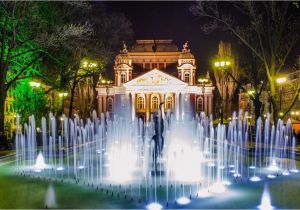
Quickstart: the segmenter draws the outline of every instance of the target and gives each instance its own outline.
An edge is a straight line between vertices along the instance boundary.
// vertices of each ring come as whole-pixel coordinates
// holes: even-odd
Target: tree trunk
[[[69,108],[69,118],[73,117],[72,116],[73,107],[74,97],[76,87],[77,83],[76,80],[74,80],[73,85],[71,89],[70,105]]]
[[[254,100],[253,99],[254,104],[253,102],[254,106],[255,121],[256,123],[257,119],[261,116],[262,107],[262,103],[259,98],[259,96],[256,96]]]
[[[6,137],[4,132],[5,130],[5,122],[4,124],[5,118],[5,102],[7,94],[6,91],[5,87],[4,82],[1,82],[0,87],[0,143],[1,145],[5,145],[6,143]]]

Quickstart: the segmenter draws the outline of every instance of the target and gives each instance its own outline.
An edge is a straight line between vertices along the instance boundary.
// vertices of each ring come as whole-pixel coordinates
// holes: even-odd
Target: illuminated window
[[[140,95],[137,99],[137,109],[144,109],[145,105],[145,101],[143,97],[141,96]]]
[[[168,109],[172,109],[173,107],[173,97],[172,96],[168,96],[166,99],[166,107],[167,111]]]
[[[185,73],[184,76],[184,80],[186,83],[190,83],[190,74],[189,73]]]
[[[127,74],[123,73],[121,75],[121,82],[122,84],[126,82],[126,75]]]
[[[199,112],[203,111],[203,101],[202,97],[198,97],[197,102],[197,112]]]
[[[158,104],[159,106],[158,102],[159,104],[158,98],[159,97],[155,96],[153,98],[152,96],[151,104],[151,108],[155,110],[156,109],[158,109]]]
[[[108,102],[107,109],[108,112],[112,112],[113,110],[113,99],[112,98],[108,98]]]

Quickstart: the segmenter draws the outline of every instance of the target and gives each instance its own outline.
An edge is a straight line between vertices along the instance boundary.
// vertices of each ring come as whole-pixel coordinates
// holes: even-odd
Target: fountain
[[[45,207],[48,208],[55,208],[57,207],[56,202],[55,193],[52,185],[51,183],[48,187],[45,199]]]
[[[259,209],[264,210],[272,210],[274,208],[271,204],[271,200],[269,192],[268,185],[266,184],[265,183],[262,196],[261,200],[261,204],[258,207]]]
[[[271,124],[269,114],[264,122],[260,117],[256,124],[254,147],[251,147],[251,125],[249,120],[248,113],[233,113],[231,120],[228,125],[213,125],[213,118],[202,113],[192,116],[187,101],[182,97],[183,108],[182,113],[159,113],[158,121],[155,121],[155,116],[150,116],[150,120],[145,122],[137,118],[132,118],[131,108],[122,106],[119,111],[113,115],[109,113],[101,113],[98,117],[95,111],[85,124],[77,115],[72,119],[62,116],[58,121],[50,112],[48,121],[44,116],[41,121],[42,140],[40,145],[37,140],[35,119],[32,115],[22,131],[20,124],[17,125],[16,142],[16,170],[21,170],[24,174],[34,175],[39,172],[39,177],[50,178],[56,180],[65,180],[69,182],[82,183],[110,193],[130,199],[145,200],[148,209],[161,209],[163,201],[168,204],[171,200],[181,205],[189,205],[192,196],[204,198],[226,191],[231,179],[235,181],[240,179],[247,178],[251,181],[260,181],[264,177],[275,178],[274,174],[269,172],[280,172],[284,175],[297,172],[295,157],[296,139],[293,139],[290,120],[285,126],[280,119],[276,126]],[[157,131],[161,137],[157,144],[153,139]],[[269,200],[263,197],[262,206]],[[50,185],[48,192],[52,193],[51,197],[54,193]],[[163,127],[156,125],[163,122]],[[46,204],[49,208],[51,202]],[[19,115],[16,120],[19,123]]]

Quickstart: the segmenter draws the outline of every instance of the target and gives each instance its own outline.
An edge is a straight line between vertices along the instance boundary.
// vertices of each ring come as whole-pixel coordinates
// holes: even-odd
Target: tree
[[[48,53],[48,49],[56,48],[62,44],[67,45],[69,40],[73,40],[75,42],[77,37],[87,37],[91,32],[89,24],[75,24],[69,21],[67,17],[71,10],[70,5],[66,6],[63,2],[53,4],[52,2],[1,2],[0,13],[0,23],[1,27],[0,40],[0,122],[0,139],[4,140],[4,105],[7,94],[11,87],[17,85],[17,81],[36,75],[43,76],[43,72],[35,66],[41,64],[43,58],[50,57],[55,60],[55,57]],[[66,21],[58,21],[66,18]],[[65,11],[64,14],[60,12]]]
[[[234,109],[234,97],[237,90],[237,85],[234,81],[232,77],[234,77],[235,80],[239,79],[239,74],[238,69],[239,67],[237,58],[232,52],[230,43],[224,43],[222,40],[219,44],[218,48],[218,52],[217,59],[220,60],[226,59],[230,60],[230,67],[223,70],[221,70],[217,68],[214,69],[214,76],[216,80],[216,85],[222,101],[221,106],[223,106],[222,109],[225,115],[225,119],[226,119],[230,116]],[[223,113],[221,113],[221,116],[223,116]],[[229,71],[231,76],[230,78],[229,73]]]
[[[291,2],[253,2],[232,2],[228,3],[232,12],[227,12],[226,8],[220,6],[218,2],[198,2],[190,8],[191,12],[196,16],[207,19],[208,23],[203,25],[202,29],[208,33],[217,29],[228,31],[232,34],[251,51],[260,62],[266,75],[268,82],[269,95],[273,110],[273,119],[277,121],[279,109],[279,99],[278,88],[275,83],[281,71],[285,66],[286,62],[296,44],[300,41],[300,14],[298,5]],[[298,96],[300,89],[300,84],[288,109],[284,111],[284,116],[288,113]]]

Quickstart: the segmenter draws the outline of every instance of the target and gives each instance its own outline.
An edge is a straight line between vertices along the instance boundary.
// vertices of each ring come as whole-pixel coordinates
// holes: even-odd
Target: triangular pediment
[[[186,86],[188,85],[184,82],[173,76],[156,69],[154,69],[142,75],[137,77],[130,81],[124,84],[125,87],[136,86],[166,86],[171,86],[175,85]]]

